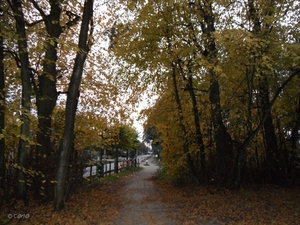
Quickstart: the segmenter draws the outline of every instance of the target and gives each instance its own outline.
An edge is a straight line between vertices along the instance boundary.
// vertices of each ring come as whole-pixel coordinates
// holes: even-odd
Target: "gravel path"
[[[135,224],[144,225],[172,225],[176,223],[166,217],[167,211],[169,207],[164,203],[160,202],[158,196],[158,192],[155,188],[153,184],[152,178],[157,170],[157,165],[153,162],[154,158],[148,158],[149,165],[145,165],[145,162],[142,162],[140,166],[144,169],[134,175],[125,182],[124,192],[121,200],[124,204],[120,210],[120,217],[114,220],[113,224],[118,225],[122,224],[125,225],[131,225]]]

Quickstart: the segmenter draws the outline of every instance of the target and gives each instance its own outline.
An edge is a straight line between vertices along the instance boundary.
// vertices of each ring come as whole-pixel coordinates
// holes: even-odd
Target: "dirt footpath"
[[[154,162],[153,163],[154,158],[148,158],[149,165],[145,165],[145,162],[142,162],[140,166],[144,169],[137,173],[127,180],[124,185],[124,189],[120,200],[124,203],[120,210],[120,217],[115,219],[112,224],[118,225],[122,224],[127,225],[137,224],[142,225],[171,225],[176,224],[166,217],[169,206],[164,203],[159,201],[158,192],[154,186],[152,179],[154,175],[158,168]]]

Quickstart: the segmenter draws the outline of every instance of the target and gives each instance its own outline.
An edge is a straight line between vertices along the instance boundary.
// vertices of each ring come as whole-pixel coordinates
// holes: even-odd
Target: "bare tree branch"
[[[35,0],[30,0],[30,1],[33,5],[38,11],[42,17],[44,21],[47,17],[47,16],[44,12],[39,6]]]
[[[80,19],[80,16],[69,11],[66,11],[66,15],[68,16],[69,20],[70,21],[66,23],[62,28],[64,30],[68,29],[78,23]]]
[[[15,60],[18,68],[21,68],[21,64],[20,59],[17,53],[13,51],[9,50],[5,49],[7,50],[4,50],[4,52],[10,54]]]

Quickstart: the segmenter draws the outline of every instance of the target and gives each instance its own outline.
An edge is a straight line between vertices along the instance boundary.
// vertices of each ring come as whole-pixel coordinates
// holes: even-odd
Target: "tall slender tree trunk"
[[[200,166],[201,170],[199,176],[200,174],[199,180],[200,178],[201,182],[205,182],[207,177],[206,170],[206,159],[205,150],[204,146],[202,133],[201,130],[199,113],[195,91],[193,84],[192,67],[192,66],[189,61],[188,66],[188,77],[184,77],[184,72],[185,72],[182,66],[180,64],[180,70],[182,74],[183,79],[187,81],[186,87],[184,90],[189,92],[190,97],[192,101],[192,107],[193,115],[195,130],[195,135],[196,143],[199,149],[200,157]]]
[[[216,152],[216,183],[220,186],[231,185],[232,179],[233,150],[233,146],[231,137],[226,128],[223,122],[221,105],[220,102],[220,89],[218,79],[218,75],[213,68],[217,65],[217,52],[215,40],[214,36],[215,28],[215,20],[213,11],[212,6],[212,1],[208,0],[204,0],[203,3],[198,2],[195,4],[198,12],[198,16],[202,32],[202,36],[204,44],[205,51],[201,50],[207,61],[210,65],[208,72],[210,82],[209,91],[209,98],[211,105],[211,109],[213,129],[213,135],[215,144]]]
[[[291,145],[294,155],[297,148],[297,143],[299,139],[300,122],[300,93],[298,96],[298,102],[297,107],[295,112],[294,127],[292,128],[291,141]]]
[[[246,153],[246,148],[250,143],[255,136],[254,134],[253,136],[252,118],[253,100],[253,92],[254,86],[253,88],[254,82],[255,72],[249,68],[246,68],[247,87],[248,94],[247,105],[247,130],[248,134],[246,140],[245,138],[246,141],[236,148],[237,155],[236,160],[236,164],[234,174],[234,188],[239,189],[241,185],[242,179],[242,173],[241,175],[242,168],[244,164],[244,160],[247,152]]]
[[[188,137],[185,125],[184,124],[184,119],[182,107],[179,94],[177,82],[176,77],[176,68],[177,64],[176,63],[172,63],[171,65],[172,69],[172,77],[174,94],[177,107],[180,128],[183,135],[183,148],[186,159],[187,165],[190,171],[191,176],[195,182],[199,184],[200,183],[191,155],[189,152],[189,146],[187,137]]]
[[[57,72],[58,46],[59,38],[63,31],[71,27],[79,21],[80,17],[74,14],[63,26],[61,22],[62,7],[63,1],[57,0],[48,0],[50,7],[48,13],[43,9],[39,1],[33,0],[31,2],[41,17],[46,29],[46,35],[44,45],[45,52],[42,65],[43,69],[38,75],[38,83],[35,87],[36,101],[38,121],[37,139],[35,165],[36,170],[43,174],[39,177],[36,177],[35,181],[35,185],[38,189],[42,185],[41,181],[47,181],[44,185],[46,195],[52,197],[51,195],[53,192],[51,189],[53,185],[49,182],[55,178],[55,153],[51,143],[52,129],[52,117],[53,111],[56,105],[58,94],[56,87],[57,79]]]
[[[266,119],[264,125],[264,133],[266,148],[266,157],[269,168],[270,167],[272,179],[273,181],[278,182],[278,180],[282,174],[282,169],[279,161],[282,160],[277,144],[277,137],[275,133],[275,130],[272,116],[270,110],[269,110],[271,106],[270,105],[269,93],[268,89],[269,87],[266,76],[260,86],[261,110],[261,116],[262,118],[266,116]]]
[[[3,37],[1,33],[2,27],[2,18],[0,15],[0,134],[3,135],[3,131],[5,128],[5,93],[4,89],[5,85],[4,62],[4,41]],[[2,205],[4,200],[4,196],[5,192],[4,193],[5,187],[5,170],[6,172],[5,165],[5,138],[3,137],[1,138],[0,139],[0,209]]]
[[[58,168],[56,176],[57,182],[55,189],[55,195],[54,208],[58,211],[64,208],[65,200],[64,201],[65,193],[65,188],[66,176],[68,168],[68,163],[70,155],[71,148],[73,144],[74,136],[74,130],[75,118],[79,95],[79,89],[82,77],[83,69],[84,65],[89,49],[89,29],[90,31],[90,39],[92,35],[93,0],[86,0],[84,4],[84,8],[82,20],[78,46],[80,50],[77,54],[75,60],[73,71],[69,85],[67,98],[65,120],[65,124],[63,137],[63,141],[60,152],[58,160]]]
[[[203,140],[203,138],[200,125],[199,111],[198,109],[196,97],[194,90],[193,84],[193,80],[192,76],[189,76],[188,79],[188,89],[192,102],[193,111],[193,115],[196,133],[196,138],[197,144],[199,148],[200,152],[200,163],[202,178],[204,182],[206,179],[206,158],[204,145]]]
[[[266,148],[266,154],[267,164],[270,170],[273,182],[278,182],[282,174],[283,169],[280,162],[283,158],[279,150],[277,143],[277,138],[273,121],[272,115],[270,110],[271,106],[269,92],[269,86],[268,77],[271,71],[266,71],[262,68],[260,68],[261,71],[259,75],[260,79],[258,88],[261,108],[261,118],[265,118],[264,129],[264,133]],[[257,38],[261,38],[262,41],[268,38],[269,33],[272,28],[270,20],[274,15],[275,5],[273,0],[267,0],[264,2],[268,4],[267,10],[262,13],[258,13],[259,10],[255,0],[248,0],[249,18],[253,25],[252,30],[253,35]],[[257,67],[260,67],[259,63],[264,55],[268,54],[269,48],[268,44],[261,44],[259,51],[258,56],[254,57],[258,63]],[[262,22],[265,18],[269,18],[266,22]]]
[[[58,58],[57,54],[58,40],[63,30],[59,22],[61,19],[61,2],[58,0],[49,0],[50,8],[50,12],[47,16],[35,1],[33,1],[34,6],[40,13],[46,28],[47,36],[44,44],[45,46],[45,54],[43,62],[43,71],[38,77],[38,83],[36,93],[36,102],[38,118],[37,143],[36,148],[36,170],[44,174],[40,177],[36,177],[35,182],[36,192],[40,192],[39,188],[43,185],[45,194],[51,197],[51,183],[49,182],[55,178],[55,167],[54,154],[51,143],[52,129],[52,116],[54,108],[55,108],[58,95],[56,87],[57,77],[57,68],[56,63]],[[42,184],[43,180],[46,180],[46,183]]]
[[[173,84],[173,88],[178,115],[179,121],[180,131],[182,132],[183,138],[183,152],[186,158],[186,162],[192,178],[195,183],[200,184],[200,182],[194,163],[191,155],[189,151],[189,145],[187,137],[188,137],[185,125],[184,124],[184,119],[182,107],[178,89],[177,80],[177,76],[176,72],[178,64],[178,62],[171,62],[170,66],[171,70],[171,75]],[[168,50],[172,55],[172,39],[171,41],[172,36],[170,31],[169,26],[167,26],[166,31],[167,40],[168,44]]]
[[[23,199],[26,204],[28,203],[26,195],[26,175],[24,171],[27,169],[27,160],[29,148],[30,128],[30,121],[29,117],[31,106],[31,78],[29,64],[29,58],[27,48],[27,40],[25,24],[24,19],[24,15],[22,9],[22,2],[19,0],[12,0],[13,6],[14,15],[16,22],[16,28],[18,36],[18,49],[21,66],[22,93],[22,101],[21,119],[22,123],[21,128],[21,135],[18,152],[18,165],[21,169],[18,170],[18,192],[19,196]]]
[[[299,133],[300,127],[300,92],[298,95],[298,102],[297,107],[295,113],[294,120],[294,124],[293,124],[291,136],[290,140],[291,146],[291,150],[292,156],[289,163],[290,167],[290,168],[295,166],[297,155],[297,146],[299,142],[299,137],[300,137]]]

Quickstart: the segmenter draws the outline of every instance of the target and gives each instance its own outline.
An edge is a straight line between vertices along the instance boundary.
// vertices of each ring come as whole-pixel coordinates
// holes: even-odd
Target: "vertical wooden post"
[[[111,175],[111,162],[109,162],[109,175]]]
[[[118,148],[116,148],[115,153],[115,164],[114,171],[117,175],[119,171],[118,158]]]

